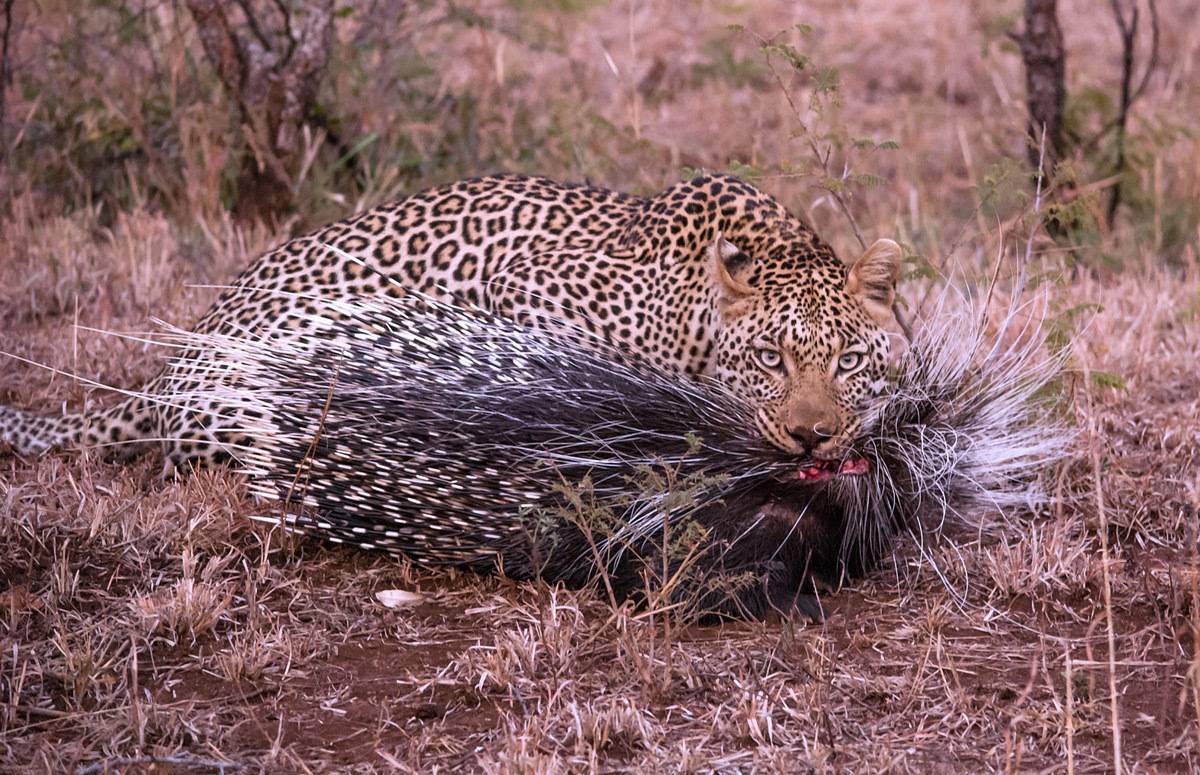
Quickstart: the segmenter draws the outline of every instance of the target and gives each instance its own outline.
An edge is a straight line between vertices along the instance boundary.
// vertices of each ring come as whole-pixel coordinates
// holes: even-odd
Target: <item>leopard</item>
[[[317,299],[414,293],[479,308],[550,333],[570,328],[635,352],[654,366],[720,384],[752,407],[755,431],[783,452],[830,462],[847,455],[871,398],[885,387],[891,335],[888,330],[904,255],[896,241],[881,237],[847,265],[809,225],[772,197],[737,176],[702,174],[646,196],[521,174],[499,174],[434,186],[296,237],[252,260],[191,329],[195,335],[296,339],[310,332]],[[229,463],[233,423],[218,419],[233,411],[218,398],[180,402],[175,397],[204,395],[207,375],[185,356],[170,363],[146,385],[112,407],[87,413],[48,417],[0,405],[0,439],[19,455],[99,447],[125,458],[155,445],[162,450],[165,472]]]

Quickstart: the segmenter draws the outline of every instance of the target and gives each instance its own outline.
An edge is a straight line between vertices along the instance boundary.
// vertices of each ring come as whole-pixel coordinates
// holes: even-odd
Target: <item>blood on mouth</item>
[[[839,460],[815,460],[807,461],[801,465],[796,474],[797,479],[807,481],[821,481],[836,476],[865,474],[869,469],[869,462],[864,458],[855,456]]]

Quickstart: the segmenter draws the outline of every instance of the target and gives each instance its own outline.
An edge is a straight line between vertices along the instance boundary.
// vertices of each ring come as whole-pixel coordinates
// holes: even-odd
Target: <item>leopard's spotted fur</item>
[[[504,175],[463,181],[421,192],[296,238],[255,260],[197,323],[198,333],[286,337],[304,319],[278,313],[315,295],[398,294],[402,285],[439,298],[451,294],[531,325],[548,326],[555,318],[629,345],[662,366],[719,379],[756,406],[759,430],[781,449],[829,458],[843,455],[864,399],[881,383],[889,350],[884,331],[900,266],[900,251],[891,240],[880,240],[847,270],[824,242],[772,198],[727,175],[698,177],[650,198],[524,176]],[[207,464],[227,457],[214,421],[219,406],[173,407],[170,397],[202,389],[205,375],[170,366],[137,397],[98,414],[40,418],[0,406],[0,437],[20,452],[98,445],[137,446],[151,440],[166,443],[169,464]],[[367,266],[345,259],[339,250],[360,258]]]

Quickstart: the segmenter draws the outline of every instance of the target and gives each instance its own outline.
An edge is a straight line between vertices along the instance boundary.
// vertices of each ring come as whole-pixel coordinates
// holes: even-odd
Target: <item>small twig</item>
[[[902,309],[898,300],[893,302],[892,310],[896,320],[903,334],[908,342],[913,343],[914,335],[911,324],[903,313]]]
[[[1200,641],[1200,552],[1197,547],[1200,542],[1200,475],[1198,475],[1192,489],[1189,507],[1191,512],[1192,522],[1188,532],[1188,545],[1190,549],[1192,614],[1190,622],[1193,643]],[[1197,742],[1200,742],[1200,650],[1193,650],[1196,652],[1189,669],[1192,685],[1192,693],[1197,725]]]
[[[999,353],[1009,326],[1014,316],[1014,305],[1023,293],[1028,269],[1028,265],[1032,258],[1033,242],[1039,223],[1038,217],[1042,204],[1044,172],[1046,157],[1046,129],[1043,125],[1040,143],[1036,186],[1033,213],[1035,217],[1028,236],[1024,254],[1016,284],[1011,294],[1010,312],[1006,317],[992,349],[987,357],[989,361]]]
[[[308,477],[311,471],[311,462],[315,457],[318,446],[324,432],[329,411],[336,389],[345,357],[344,351],[335,365],[334,371],[330,378],[326,399],[320,416],[318,420],[318,426],[308,447],[297,469],[295,476],[290,484],[284,500],[285,508],[281,518],[281,528],[286,518],[286,505],[293,503],[293,495],[302,476],[306,478],[301,491],[300,500],[302,506],[308,487]]]
[[[259,24],[249,0],[237,0],[237,5],[241,8],[246,19],[247,26],[253,35],[260,43],[265,51],[270,52],[273,50],[273,44]]]
[[[1157,13],[1156,0],[1147,0],[1151,21],[1151,51],[1148,63],[1138,87],[1131,96],[1131,101],[1135,101],[1141,97],[1146,89],[1150,78],[1158,63],[1160,38],[1159,29],[1159,18]]]
[[[1116,129],[1117,156],[1115,166],[1116,172],[1124,172],[1126,159],[1125,150],[1126,125],[1131,99],[1131,83],[1133,64],[1133,50],[1139,17],[1138,8],[1134,6],[1128,25],[1125,19],[1118,0],[1111,0],[1114,15],[1121,33],[1123,54],[1120,107]],[[1107,214],[1107,222],[1110,230],[1114,224],[1115,214],[1121,200],[1122,185],[1119,180],[1114,187]]]
[[[11,710],[28,715],[49,718],[67,718],[76,715],[70,712],[13,703],[4,701],[0,701],[0,705]]]
[[[1116,671],[1114,620],[1112,606],[1112,586],[1108,540],[1108,523],[1101,483],[1099,452],[1093,451],[1093,465],[1096,493],[1096,499],[1100,522],[1101,554],[1108,652],[1110,707],[1115,775],[1122,775],[1122,747]]]
[[[1042,136],[1040,142],[1037,181],[1035,188],[1035,199],[1033,211],[1035,218],[1028,235],[1024,258],[1024,265],[1028,264],[1032,257],[1032,251],[1033,241],[1039,221],[1036,217],[1040,214],[1043,194],[1043,183],[1046,178],[1045,166],[1046,156],[1046,130],[1043,125]],[[1021,276],[1021,283],[1017,289],[1017,296],[1023,291],[1024,271]]]
[[[214,760],[198,759],[191,759],[183,757],[167,757],[143,756],[141,757],[116,757],[104,760],[75,770],[75,775],[89,775],[93,773],[109,772],[115,767],[140,764],[172,764],[191,768],[198,767],[212,768],[223,774],[230,769],[244,769],[246,765],[239,762],[223,762]]]
[[[1075,728],[1074,707],[1074,675],[1069,642],[1065,646],[1065,681],[1066,703],[1065,707],[1066,723],[1066,755],[1067,775],[1075,775],[1074,756],[1074,732]]]
[[[6,88],[10,78],[9,65],[9,52],[12,27],[12,17],[15,0],[4,0],[4,14],[5,24],[2,41],[0,41],[0,161],[3,161],[7,153],[7,145],[4,141],[5,134],[6,100]]]
[[[1087,399],[1090,429],[1093,437],[1092,462],[1096,506],[1099,520],[1104,607],[1108,652],[1108,663],[1112,741],[1115,775],[1122,775],[1123,770],[1121,729],[1117,687],[1114,621],[1112,605],[1112,585],[1108,536],[1109,525],[1103,493],[1100,457],[1094,441],[1098,435],[1089,386],[1091,382],[1090,369],[1084,365],[1084,389]]]
[[[596,568],[600,571],[599,575],[604,585],[611,609],[615,612],[619,607],[612,582],[608,564],[603,555],[595,538],[591,525],[585,517],[583,513],[582,493],[580,493],[580,506],[578,510],[579,522],[577,526],[584,537]],[[566,487],[570,484],[559,471],[560,482]]]
[[[816,699],[815,706],[820,709],[818,718],[819,728],[817,732],[818,740],[823,734],[829,753],[829,761],[836,762],[838,758],[837,736],[833,727],[831,715],[828,710],[828,702],[823,701],[824,689],[833,689],[831,677],[832,666],[826,658],[823,648],[825,642],[818,640],[813,643],[810,654],[815,654],[818,672],[816,679]]]
[[[998,249],[995,268],[988,286],[988,291],[982,306],[980,320],[979,331],[985,331],[990,318],[989,311],[997,285],[1005,254],[1004,247],[1004,238],[1003,223],[998,223],[999,234]]]
[[[1148,0],[1148,5],[1151,17],[1151,33],[1152,37],[1150,58],[1139,85],[1133,92],[1130,98],[1131,104],[1136,101],[1144,94],[1153,71],[1157,68],[1159,56],[1160,39],[1159,18],[1157,13],[1156,0]],[[1100,141],[1116,128],[1125,118],[1126,110],[1119,115],[1109,120],[1091,137],[1085,142],[1079,143],[1079,148],[1086,154],[1094,150]]]
[[[529,710],[517,684],[515,682],[509,685],[510,690],[515,696],[521,707],[524,716],[530,716]]]
[[[294,30],[291,14],[290,3],[283,0],[275,0],[275,4],[283,18],[283,32],[288,42],[287,50],[283,57],[283,62],[286,63],[290,61],[296,49],[299,39],[298,30]]]
[[[1126,141],[1128,114],[1132,105],[1144,92],[1152,72],[1157,65],[1159,42],[1159,24],[1155,0],[1147,0],[1151,18],[1152,38],[1150,59],[1138,87],[1131,91],[1134,49],[1139,19],[1139,9],[1134,5],[1128,23],[1123,14],[1119,0],[1111,0],[1112,9],[1121,34],[1123,55],[1121,86],[1120,109],[1115,123],[1117,152],[1114,172],[1119,176],[1124,173],[1126,166]],[[1116,212],[1122,199],[1122,181],[1118,178],[1108,207],[1107,222],[1110,229],[1114,226]]]

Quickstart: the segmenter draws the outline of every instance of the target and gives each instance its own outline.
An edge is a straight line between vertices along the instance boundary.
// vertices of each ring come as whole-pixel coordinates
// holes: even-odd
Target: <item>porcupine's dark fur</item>
[[[1032,422],[1030,399],[1055,371],[1039,354],[1036,338],[984,360],[976,357],[984,338],[964,320],[924,328],[901,362],[900,377],[877,406],[856,449],[870,461],[869,473],[808,482],[796,476],[807,465],[756,436],[750,414],[736,398],[716,387],[653,368],[627,353],[534,331],[478,310],[409,297],[315,300],[323,325],[301,341],[269,342],[207,337],[200,344],[225,405],[241,404],[263,418],[241,431],[253,442],[230,451],[249,469],[259,496],[287,501],[291,528],[328,539],[403,554],[423,563],[447,564],[582,585],[596,575],[598,552],[618,596],[638,593],[646,569],[661,573],[664,514],[674,526],[694,522],[708,532],[688,566],[700,573],[676,593],[705,611],[758,617],[773,609],[820,616],[813,593],[868,571],[891,546],[892,538],[922,515],[948,513],[973,504],[1010,507],[1033,499],[1029,475],[1061,449],[1065,434],[1058,425]],[[638,484],[638,470],[672,471],[676,481],[692,482],[687,499]],[[713,577],[743,581],[732,595],[728,584],[706,585]],[[597,512],[617,514],[612,524],[587,523]],[[587,501],[587,508],[572,506],[571,495]]]

